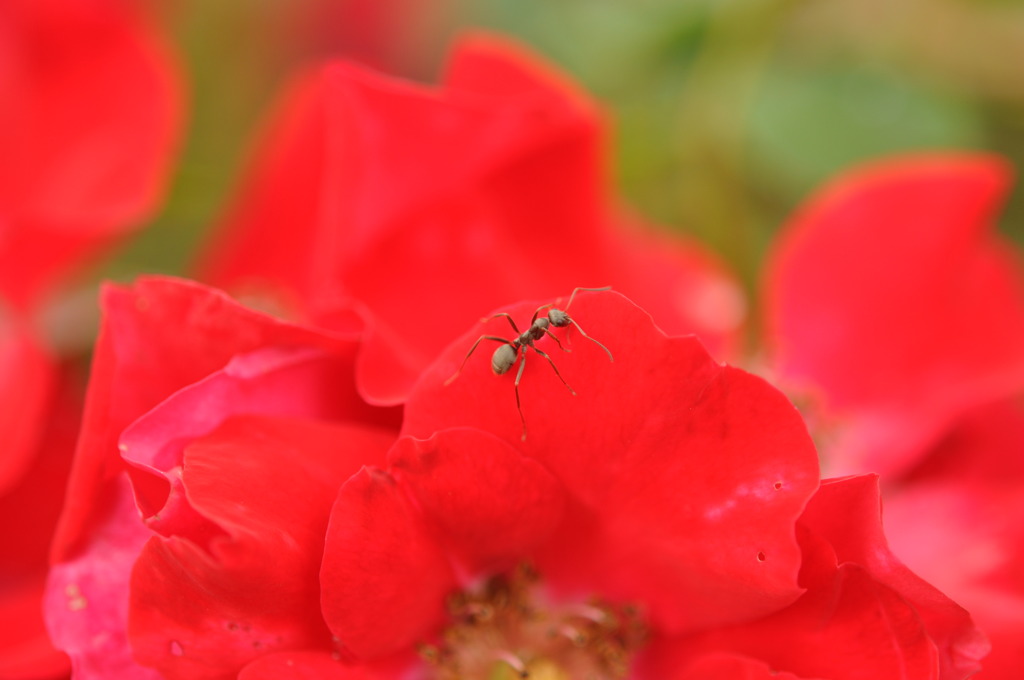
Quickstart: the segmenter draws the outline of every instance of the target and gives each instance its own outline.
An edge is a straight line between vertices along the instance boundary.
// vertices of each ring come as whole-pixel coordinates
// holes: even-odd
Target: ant
[[[457,371],[444,384],[449,385],[458,377],[470,357],[482,341],[491,340],[503,343],[492,353],[491,364],[492,372],[496,375],[502,375],[508,372],[519,358],[520,362],[514,385],[517,407],[522,423],[522,440],[526,440],[526,424],[521,405],[519,386],[524,371],[526,359],[526,349],[530,348],[536,353],[547,360],[557,376],[574,397],[577,393],[570,387],[558,370],[550,355],[537,347],[534,343],[545,335],[550,336],[561,350],[569,352],[551,331],[550,327],[563,328],[571,325],[576,327],[580,334],[600,347],[608,356],[610,361],[614,361],[612,354],[604,345],[587,334],[573,318],[569,316],[568,311],[576,294],[581,291],[596,292],[609,290],[611,286],[600,288],[574,288],[565,310],[555,308],[553,303],[546,304],[537,308],[532,316],[530,326],[522,333],[508,313],[499,313],[481,320],[485,323],[495,318],[502,317],[506,318],[517,336],[511,340],[497,336],[481,335],[472,346]],[[549,310],[546,317],[539,316],[543,310]]]

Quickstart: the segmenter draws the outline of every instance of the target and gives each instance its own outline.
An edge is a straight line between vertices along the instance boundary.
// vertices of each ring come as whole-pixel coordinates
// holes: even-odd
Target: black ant
[[[458,377],[470,357],[482,341],[491,340],[503,343],[492,353],[491,364],[492,372],[496,375],[502,375],[508,372],[519,358],[520,362],[514,385],[517,407],[523,426],[522,439],[526,440],[526,422],[522,411],[520,397],[518,388],[524,371],[526,358],[526,348],[531,348],[551,365],[556,375],[574,397],[576,393],[563,378],[550,356],[534,344],[545,335],[552,338],[558,347],[564,351],[569,352],[551,331],[550,327],[562,328],[572,325],[576,327],[580,334],[600,347],[608,356],[610,361],[614,361],[612,354],[604,345],[587,334],[567,312],[576,294],[581,291],[596,292],[609,290],[611,287],[595,288],[582,288],[578,287],[573,290],[565,310],[554,308],[554,303],[545,304],[537,308],[532,316],[530,325],[524,332],[520,331],[509,313],[501,313],[482,319],[483,323],[499,317],[505,317],[518,337],[511,340],[497,336],[481,335],[472,346],[457,371],[443,384],[448,385]],[[540,313],[545,309],[549,310],[547,317],[541,317]]]

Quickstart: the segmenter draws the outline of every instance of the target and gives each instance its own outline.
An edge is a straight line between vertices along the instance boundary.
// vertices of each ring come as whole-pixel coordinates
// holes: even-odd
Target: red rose
[[[909,566],[968,608],[992,642],[993,648],[978,678],[1012,680],[1024,665],[1024,585],[1020,577],[1024,564],[1024,441],[1024,410],[1019,400],[989,405],[969,413],[923,463],[887,493],[885,523],[895,551]]]
[[[42,348],[29,330],[13,319],[0,320],[0,431],[4,436],[4,448],[0,460],[0,523],[3,527],[3,545],[0,558],[0,677],[12,680],[64,677],[69,669],[66,657],[50,645],[43,626],[41,601],[48,563],[48,543],[56,522],[75,439],[79,405],[75,378]]]
[[[306,58],[328,55],[342,55],[388,73],[415,74],[423,70],[423,54],[430,45],[433,28],[451,23],[452,0],[297,0],[281,7],[286,28],[282,37],[289,40],[288,48]]]
[[[1008,168],[994,156],[952,155],[911,157],[882,162],[848,173],[812,198],[782,234],[769,259],[764,289],[769,344],[774,350],[774,369],[782,383],[810,394],[822,408],[817,415],[830,433],[825,466],[833,471],[897,473],[911,467],[969,409],[1017,392],[1024,386],[1024,291],[1018,254],[991,229],[1008,183]]]
[[[1024,480],[1024,416],[1018,399],[1024,390],[1024,282],[1018,253],[991,231],[994,212],[1008,185],[1008,170],[990,156],[918,156],[856,170],[824,191],[797,219],[776,250],[768,280],[769,313],[781,377],[811,393],[825,464],[835,470],[886,470],[886,526],[896,555],[970,611],[994,645],[980,678],[1016,678],[1024,662],[1024,585],[1018,576],[1024,569],[1024,506],[1020,501]]]
[[[49,628],[55,643],[71,655],[77,677],[118,678],[158,677],[136,665],[126,644],[127,588],[133,566],[149,536],[195,529],[201,537],[213,524],[201,520],[181,494],[181,435],[203,436],[240,409],[243,416],[281,417],[308,410],[325,420],[337,414],[375,423],[395,420],[391,411],[363,406],[351,387],[355,339],[307,330],[243,309],[218,292],[193,284],[167,279],[150,279],[129,290],[108,287],[103,297],[104,321],[96,349],[83,426],[60,525],[55,537],[47,600]],[[141,433],[138,440],[122,434],[127,426],[160,404],[167,407],[131,431]],[[180,514],[163,513],[183,520],[170,528],[160,523],[161,498]],[[161,435],[178,436],[159,452],[146,449],[147,439]],[[298,483],[288,488],[290,494],[311,497],[309,484]],[[192,393],[206,389],[214,391],[204,403],[189,403]],[[287,478],[283,470],[267,469],[270,485]],[[158,415],[170,412],[176,416],[170,431]],[[133,445],[122,457],[118,439]],[[135,449],[152,458],[133,460]],[[139,522],[139,508],[145,508],[146,523]]]
[[[594,105],[560,76],[521,49],[491,37],[464,40],[454,53],[440,88],[431,89],[388,79],[345,63],[333,63],[298,80],[285,98],[251,174],[227,218],[219,244],[205,260],[204,278],[233,292],[267,294],[300,316],[324,327],[366,330],[357,370],[361,393],[376,403],[395,404],[405,399],[416,377],[462,329],[496,306],[524,298],[550,296],[579,285],[612,285],[645,306],[669,333],[697,332],[717,357],[731,349],[744,313],[740,289],[713,258],[692,244],[641,230],[607,194],[603,124]]]
[[[162,42],[149,27],[130,13],[125,3],[114,0],[7,0],[0,9],[0,155],[4,160],[0,167],[0,292],[8,303],[25,308],[55,281],[87,257],[95,255],[152,214],[166,185],[169,163],[181,124],[180,88],[176,71]]]
[[[120,2],[100,0],[9,0],[0,6],[0,202],[0,434],[5,442],[0,459],[0,523],[4,528],[0,564],[0,675],[8,680],[66,677],[68,658],[50,644],[43,625],[41,601],[48,564],[48,547],[59,513],[81,412],[82,380],[71,360],[57,356],[35,327],[44,312],[42,297],[72,268],[117,241],[117,237],[151,214],[162,191],[181,112],[176,74],[161,42]]]
[[[355,340],[311,331],[244,310],[211,290],[167,280],[150,280],[130,290],[110,290],[66,519],[70,527],[49,582],[48,616],[57,641],[72,655],[81,678],[333,678],[482,677],[523,666],[541,677],[675,677],[689,663],[711,678],[738,668],[787,671],[806,677],[966,677],[984,648],[965,613],[888,556],[879,528],[873,480],[834,481],[818,489],[816,454],[796,409],[763,380],[713,361],[695,338],[667,338],[644,312],[613,292],[550,300],[584,327],[595,343],[571,325],[535,340],[559,373],[532,347],[519,348],[518,361],[528,360],[516,396],[513,375],[493,376],[487,365],[491,341],[451,380],[476,337],[507,325],[500,317],[461,336],[422,375],[405,406],[400,434],[387,428],[397,411],[369,408],[355,395]],[[539,303],[522,303],[507,311],[523,328]],[[760,647],[744,642],[744,631],[756,629]],[[813,642],[817,654],[795,652]]]

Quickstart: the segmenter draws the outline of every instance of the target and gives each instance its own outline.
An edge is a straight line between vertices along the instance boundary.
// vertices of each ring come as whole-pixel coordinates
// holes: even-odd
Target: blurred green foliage
[[[395,70],[420,79],[438,71],[449,38],[464,27],[487,27],[519,38],[572,74],[609,109],[615,132],[614,167],[616,181],[631,204],[650,219],[699,237],[723,256],[752,289],[763,253],[775,230],[808,192],[847,165],[885,154],[924,149],[989,149],[1003,154],[1024,168],[1024,4],[1007,0],[814,0],[435,0],[435,16],[424,22]],[[345,54],[344,45],[304,50],[301,34],[282,34],[282,13],[312,0],[183,0],[168,13],[190,82],[192,111],[181,163],[166,210],[106,272],[120,278],[144,271],[186,272],[190,256],[225,205],[241,173],[257,127],[289,73],[325,53]],[[1004,230],[1024,242],[1024,208],[1017,190],[1004,217]]]

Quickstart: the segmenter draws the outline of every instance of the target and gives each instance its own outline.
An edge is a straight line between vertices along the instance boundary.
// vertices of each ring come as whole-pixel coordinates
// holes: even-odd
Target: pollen
[[[646,640],[647,630],[638,611],[633,607],[607,604],[597,601],[551,604],[543,597],[537,573],[531,567],[523,566],[506,575],[490,579],[479,588],[452,595],[447,605],[450,622],[436,645],[424,645],[419,652],[433,670],[432,680],[611,680],[627,677],[633,656]]]
[[[65,588],[65,594],[68,600],[67,604],[69,611],[80,611],[87,608],[88,602],[81,592],[80,587],[76,584],[68,584]]]

